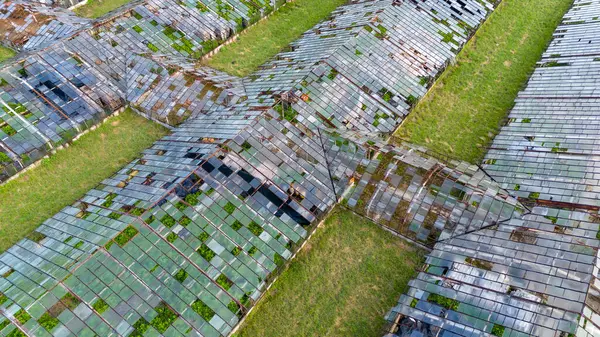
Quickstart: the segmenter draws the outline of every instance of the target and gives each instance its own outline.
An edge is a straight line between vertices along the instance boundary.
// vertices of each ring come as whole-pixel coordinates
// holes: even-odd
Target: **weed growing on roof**
[[[248,150],[252,148],[252,146],[249,142],[245,141],[241,146],[244,150]]]
[[[199,315],[205,319],[206,321],[210,321],[215,314],[215,312],[202,301],[198,298],[192,305],[192,309]]]
[[[47,312],[46,312],[38,319],[38,323],[44,328],[48,331],[51,332],[54,328],[60,324],[60,322],[57,318],[53,317]]]
[[[27,235],[26,237],[30,240],[34,242],[38,243],[47,237],[46,236],[46,235],[36,231],[33,231],[33,232]]]
[[[167,241],[171,243],[175,242],[178,237],[176,233],[170,232],[167,236]]]
[[[230,202],[226,202],[228,203],[222,208],[229,214],[232,214],[235,210],[236,208],[234,204]]]
[[[248,254],[251,256],[252,256],[257,252],[257,248],[254,246],[253,246],[248,250]]]
[[[218,278],[216,280],[217,284],[219,284],[222,288],[226,290],[226,291],[230,289],[233,284],[233,282],[227,278],[228,277],[223,274],[220,274]]]
[[[182,216],[179,220],[178,222],[184,227],[186,227],[191,223],[191,219],[190,218],[186,216]]]
[[[180,269],[176,274],[174,277],[175,279],[181,283],[182,283],[187,279],[188,275],[188,274],[184,269]]]
[[[162,334],[168,329],[178,316],[172,309],[167,306],[165,302],[163,302],[154,309],[159,314],[149,323]]]
[[[128,336],[130,337],[142,337],[149,328],[150,327],[150,323],[145,320],[144,318],[140,318],[135,324],[134,322],[133,328],[135,329],[133,333]]]
[[[199,247],[197,251],[206,261],[210,262],[215,255],[216,255],[207,245],[203,244]]]
[[[0,128],[6,135],[11,136],[15,135],[17,132],[13,127],[7,124]]]
[[[502,337],[504,333],[505,327],[497,324],[495,324],[492,329],[491,334],[494,336]]]
[[[26,335],[18,329],[14,329],[12,332],[7,335],[7,337],[27,337],[27,335]]]
[[[241,316],[240,307],[236,302],[232,300],[232,302],[231,300],[227,306],[227,307],[232,313],[237,314],[239,315],[237,316]]]
[[[279,267],[284,266],[282,265],[286,262],[285,261],[281,255],[277,253],[275,253],[274,258],[274,263]]]
[[[185,201],[185,202],[193,206],[197,205],[199,203],[198,198],[202,193],[202,191],[196,191],[198,192],[187,194],[184,199]]]
[[[264,231],[262,227],[255,222],[253,221],[248,225],[248,229],[256,236],[260,236],[263,231]]]
[[[276,112],[278,112],[281,119],[284,119],[288,121],[293,124],[297,123],[296,117],[299,113],[293,108],[291,104],[280,102],[280,103],[275,105],[273,108]]]
[[[458,309],[460,302],[456,300],[448,298],[439,294],[431,293],[428,297],[427,301],[435,303],[449,310],[453,310],[455,311]]]
[[[10,325],[10,321],[7,319],[2,320],[4,321],[0,321],[0,331],[2,331],[6,326]]]
[[[206,232],[201,233],[198,237],[198,238],[201,242],[205,242],[209,237],[209,234]]]
[[[120,246],[122,247],[132,239],[138,232],[138,230],[132,226],[128,226],[125,230],[115,237],[114,241]]]
[[[114,193],[110,193],[105,199],[105,201],[102,205],[103,207],[108,208],[113,205],[113,201],[117,196],[118,195]]]
[[[167,227],[169,228],[173,227],[176,223],[176,220],[171,216],[167,214],[163,216],[160,221]]]
[[[413,298],[410,304],[411,307],[414,308],[415,308],[418,302],[419,301],[415,298]]]
[[[149,49],[154,52],[158,52],[159,50],[159,48],[157,46],[150,42],[149,41],[147,45],[148,49]]]
[[[243,249],[238,246],[236,246],[231,252],[234,256],[238,256],[241,252],[242,250]]]
[[[0,152],[0,163],[6,163],[14,161],[8,156],[8,155],[3,152]]]
[[[31,319],[31,317],[24,309],[20,309],[14,316],[19,322],[19,323],[23,325]]]
[[[136,207],[130,211],[130,215],[135,216],[141,216],[145,211],[145,209]]]
[[[93,309],[100,314],[104,313],[105,311],[109,309],[109,305],[102,299],[101,298],[97,300],[96,300],[93,305]]]
[[[242,223],[237,220],[236,219],[232,225],[231,224],[232,230],[233,228],[236,232],[237,231],[243,227]]]
[[[68,291],[61,299],[61,303],[69,309],[73,310],[82,302],[76,296],[69,292]]]
[[[478,268],[486,270],[492,270],[493,266],[494,265],[490,262],[478,259],[470,258],[472,257],[467,257],[464,262],[477,268]]]

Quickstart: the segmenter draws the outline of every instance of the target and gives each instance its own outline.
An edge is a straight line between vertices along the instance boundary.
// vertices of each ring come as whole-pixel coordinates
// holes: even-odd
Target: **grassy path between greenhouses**
[[[336,208],[312,237],[249,315],[236,335],[240,337],[263,336],[380,336],[385,323],[384,316],[407,288],[408,281],[414,277],[423,260],[423,252],[412,247],[403,240],[382,229],[371,221],[342,208]]]

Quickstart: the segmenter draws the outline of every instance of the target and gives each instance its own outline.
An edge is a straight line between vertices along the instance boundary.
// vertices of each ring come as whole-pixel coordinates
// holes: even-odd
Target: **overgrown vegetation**
[[[449,310],[453,310],[456,311],[461,303],[454,299],[451,299],[442,295],[432,293],[428,296],[427,301],[435,303]]]
[[[421,252],[407,245],[402,240],[383,230],[373,223],[348,211],[336,208],[325,222],[324,227],[319,229],[296,258],[283,273],[249,316],[239,332],[239,337],[248,336],[379,336],[385,323],[384,316],[407,288],[407,282],[415,275],[417,267],[422,260]]]
[[[254,71],[262,64],[319,22],[326,18],[337,7],[346,3],[346,0],[295,0],[279,9],[268,18],[245,30],[236,42],[223,47],[218,53],[206,62],[210,66],[237,76],[243,77]]]
[[[104,313],[105,311],[109,309],[109,305],[102,299],[99,299],[95,301],[93,305],[94,310],[95,310],[100,314]]]
[[[214,315],[215,314],[213,310],[209,307],[202,301],[198,299],[192,305],[192,309],[207,321],[210,321]]]
[[[114,241],[120,246],[122,247],[130,241],[134,236],[138,234],[138,230],[132,226],[131,225],[126,228],[119,234],[115,237]]]
[[[15,51],[11,49],[0,45],[0,62],[2,62],[11,58],[15,56]]]
[[[109,12],[130,2],[132,0],[88,0],[87,4],[79,7],[74,10],[76,14],[83,17],[92,18],[96,18],[100,17]]]
[[[573,0],[534,0],[528,1],[504,0],[457,57],[456,65],[449,67],[430,91],[416,106],[396,135],[411,142],[425,145],[435,150],[469,162],[479,162],[513,104],[518,92],[522,89],[549,42],[553,32]]]
[[[150,323],[156,330],[162,334],[166,331],[177,318],[179,316],[169,307],[163,301],[160,305],[155,308],[155,310],[158,314]]]
[[[140,155],[141,151],[149,147],[154,141],[167,134],[168,130],[161,126],[145,119],[130,111],[126,111],[119,116],[113,118],[95,130],[83,136],[71,146],[43,160],[40,166],[26,172],[19,177],[0,187],[0,253],[24,237],[47,219],[64,207],[71,204],[103,180],[109,177],[126,164]]]

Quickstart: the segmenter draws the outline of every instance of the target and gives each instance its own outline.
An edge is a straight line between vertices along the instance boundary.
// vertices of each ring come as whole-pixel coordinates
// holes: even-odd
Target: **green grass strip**
[[[373,223],[348,211],[337,209],[328,217],[323,227],[319,229],[282,274],[248,317],[238,333],[237,337],[254,336],[380,336],[385,323],[384,314],[395,304],[400,296],[407,288],[407,282],[416,275],[416,270],[422,261],[422,255],[399,238],[383,230]]]
[[[425,97],[421,100],[395,135],[411,142],[425,145],[435,151],[448,154],[453,157],[475,163],[481,160],[507,114],[512,107],[519,91],[524,87],[537,62],[547,47],[554,31],[573,0],[504,0],[458,55],[456,64],[448,68]]]
[[[43,160],[40,166],[26,172],[17,178],[0,187],[0,252],[4,251],[39,226],[42,222],[81,197],[89,190],[115,173],[125,165],[137,157],[155,141],[168,133],[167,129],[130,111],[125,111],[120,115],[111,119],[94,130],[83,136],[69,147]]]
[[[283,6],[266,19],[246,29],[235,42],[222,48],[215,56],[205,62],[209,66],[226,72],[230,74],[242,77],[248,75],[299,37],[305,32],[324,19],[334,10],[348,1],[345,0],[296,0]]]
[[[89,18],[97,18],[102,16],[107,13],[124,5],[130,2],[132,0],[88,0],[87,4],[86,4],[75,9],[74,12],[79,16]]]
[[[11,49],[0,45],[0,62],[2,62],[11,58],[15,56],[16,54],[16,52],[15,51]]]

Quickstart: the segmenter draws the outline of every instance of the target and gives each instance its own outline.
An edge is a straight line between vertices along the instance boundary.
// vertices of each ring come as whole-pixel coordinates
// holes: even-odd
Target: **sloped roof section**
[[[417,278],[411,282],[409,290],[387,316],[391,326],[389,336],[577,336],[590,337],[600,335],[600,292],[598,251],[600,234],[599,208],[595,170],[597,134],[596,54],[600,6],[599,1],[577,1],[566,15],[527,86],[519,95],[508,121],[494,141],[486,157],[483,167],[504,193],[514,197],[517,211],[510,216],[494,223],[448,237],[440,236]],[[492,202],[485,209],[497,209]]]
[[[193,68],[192,58],[205,54],[235,32],[271,11],[275,5],[266,3],[260,8],[221,6],[215,3],[154,2],[149,0],[128,7],[95,22],[92,28],[85,29],[27,56],[2,70],[0,76],[10,86],[0,89],[9,92],[16,83],[23,87],[8,100],[19,112],[11,111],[1,118],[4,132],[0,133],[2,158],[2,181],[44,156],[54,146],[70,140],[84,130],[127,103],[146,116],[173,125],[179,125],[185,120],[226,106],[221,117],[217,111],[211,118],[225,119],[230,109],[247,117],[272,108],[284,119],[314,134],[319,127],[351,129],[390,133],[407,114],[409,106],[424,94],[431,80],[457,51],[472,31],[494,7],[488,3],[484,6],[478,1],[421,3],[380,1],[357,2],[340,8],[331,19],[307,33],[286,52],[282,53],[256,73],[243,80],[206,68]],[[31,114],[41,119],[51,118],[53,122],[39,130],[26,120]],[[388,77],[371,77],[377,71],[389,73]],[[84,106],[79,110],[69,108],[78,104]],[[409,29],[414,37],[408,40]],[[29,87],[38,88],[31,92],[27,91]],[[382,64],[394,65],[381,68]]]
[[[424,148],[411,145],[391,146],[382,141],[374,141],[371,134],[352,132],[340,133],[334,131],[328,137],[325,147],[335,179],[350,181],[352,185],[351,189],[344,192],[342,203],[359,214],[363,215],[388,228],[431,248],[436,242],[498,225],[524,213],[528,210],[477,166],[454,160],[441,160],[439,155],[427,152]]]
[[[119,73],[119,82],[112,76],[113,72],[107,72],[95,61],[65,45],[44,49],[0,70],[0,153],[4,153],[0,162],[0,180],[4,180],[77,136],[129,102],[136,110],[150,118],[176,126],[187,118],[205,113],[217,106],[230,106],[245,97],[239,79],[208,68],[197,69],[179,59],[167,57],[148,58],[131,53],[122,64],[117,60],[108,61],[107,66]],[[129,86],[121,86],[121,78]]]
[[[591,332],[598,330],[589,320],[591,315],[586,299],[588,288],[597,275],[596,267],[599,241],[595,238],[598,228],[595,215],[579,211],[561,211],[554,209],[534,208],[531,213],[500,223],[495,226],[439,242],[427,258],[426,265],[415,280],[411,281],[409,292],[402,296],[397,306],[388,314],[388,318],[394,325],[392,329],[397,336],[410,336],[413,331],[421,331],[424,336],[507,334],[513,335],[558,336],[574,334],[586,336],[583,325]]]
[[[72,35],[79,30],[89,27],[91,21],[87,19],[78,17],[71,12],[61,8],[51,7],[38,2],[22,1],[19,0],[15,1],[0,1],[0,40],[3,44],[8,45],[19,50],[23,49],[27,50],[41,46],[47,46],[55,41]]]

